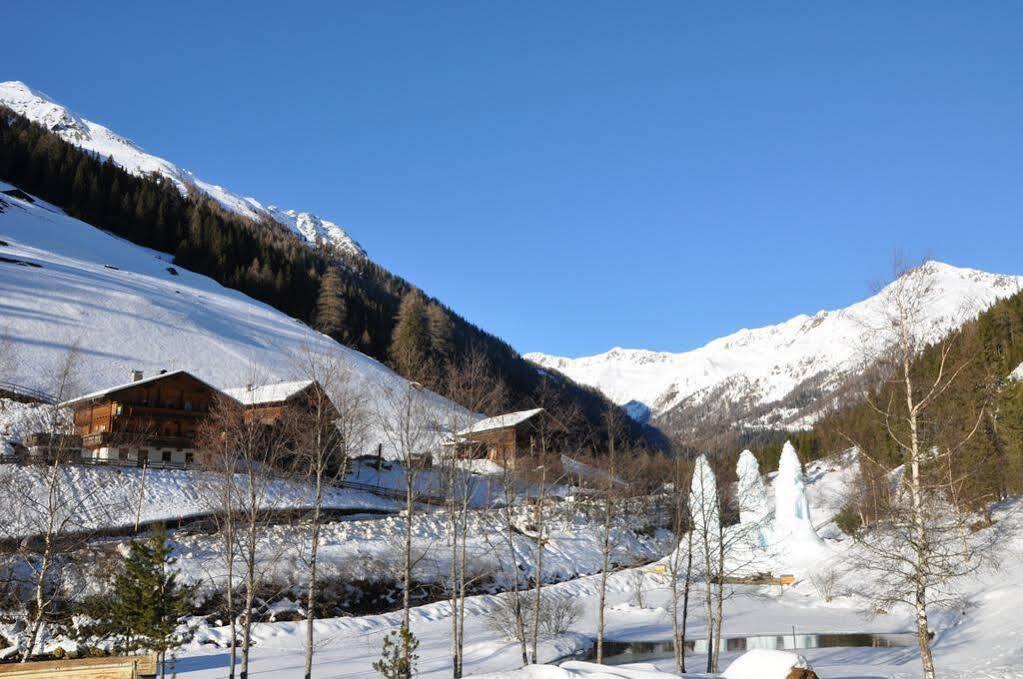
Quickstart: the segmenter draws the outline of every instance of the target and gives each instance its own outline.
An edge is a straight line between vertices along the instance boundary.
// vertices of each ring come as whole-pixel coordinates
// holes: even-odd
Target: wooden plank
[[[117,656],[20,663],[10,663],[0,664],[0,675],[5,679],[45,679],[51,677],[58,679],[132,679],[155,676],[157,671],[157,659],[154,654],[144,656]]]

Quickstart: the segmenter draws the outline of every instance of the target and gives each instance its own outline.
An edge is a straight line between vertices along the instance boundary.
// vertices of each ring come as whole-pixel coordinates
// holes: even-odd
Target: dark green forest
[[[947,350],[943,367],[945,379],[955,373],[948,386],[923,413],[920,437],[943,451],[950,451],[950,472],[958,481],[964,499],[977,508],[1023,492],[1023,383],[1009,376],[1023,361],[1023,291],[998,302],[943,341],[926,347],[912,365],[913,382],[919,385],[934,384],[942,367],[942,350]],[[887,431],[884,418],[870,403],[891,405],[894,418],[906,417],[898,387],[879,376],[868,400],[864,398],[823,416],[810,431],[795,433],[764,433],[755,448],[764,470],[775,470],[785,438],[791,439],[805,463],[856,445],[861,448],[865,473],[879,473],[902,464],[902,453]]]
[[[540,372],[503,341],[477,327],[404,280],[369,261],[305,243],[285,227],[269,219],[256,221],[231,213],[198,191],[184,196],[171,181],[158,175],[134,176],[111,161],[66,142],[50,130],[0,106],[0,178],[65,210],[70,215],[140,245],[173,254],[175,263],[272,306],[391,366],[407,377],[421,381],[434,390],[457,399],[445,376],[471,353],[484,358],[490,370],[507,387],[507,396],[501,409],[532,408],[540,392],[549,403],[551,392],[560,406],[581,412],[587,436],[601,429],[602,415],[611,405],[598,391],[581,386],[558,374]],[[626,418],[632,441],[660,445],[657,435]],[[400,314],[407,320],[396,334]]]

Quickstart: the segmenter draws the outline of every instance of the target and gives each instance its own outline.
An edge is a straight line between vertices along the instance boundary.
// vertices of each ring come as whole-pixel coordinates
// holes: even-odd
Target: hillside
[[[568,358],[536,353],[525,356],[542,367],[556,369],[582,384],[593,385],[640,420],[649,418],[667,431],[695,440],[712,436],[728,426],[738,430],[805,429],[831,407],[844,391],[855,385],[864,368],[864,348],[882,316],[883,292],[845,308],[798,316],[774,326],[739,331],[691,351],[675,353],[615,348],[603,354],[580,358]],[[929,261],[916,275],[928,276],[930,285],[924,321],[927,336],[935,341],[997,301],[1023,288],[1023,276],[1006,276]]]
[[[237,195],[219,185],[201,180],[192,173],[167,160],[148,153],[134,143],[104,126],[78,115],[41,92],[32,89],[20,81],[0,82],[0,104],[56,133],[65,141],[104,157],[110,157],[120,166],[132,173],[141,175],[155,173],[167,178],[184,194],[194,190],[208,196],[225,209],[243,217],[256,220],[268,218],[289,229],[312,245],[327,244],[351,256],[366,257],[365,250],[339,225],[307,212],[283,209],[270,205],[264,205],[254,198]]]
[[[13,355],[11,374],[4,379],[26,387],[53,393],[53,381],[72,347],[77,349],[75,392],[83,393],[127,382],[130,369],[141,369],[148,375],[163,369],[184,369],[221,388],[295,378],[297,367],[294,362],[305,350],[342,358],[368,395],[381,405],[388,393],[406,389],[407,381],[386,366],[323,335],[267,305],[255,301],[208,278],[171,264],[169,256],[134,245],[72,218],[53,205],[0,193],[0,294],[4,308],[0,331]],[[428,394],[431,412],[439,424],[463,409],[437,395]],[[378,429],[371,447],[385,438]],[[11,191],[11,185],[0,183],[0,191]]]
[[[911,374],[921,389],[935,382],[940,375],[955,377],[927,406],[921,417],[922,432],[934,446],[952,451],[949,460],[959,482],[958,490],[963,500],[975,506],[1023,493],[1023,382],[1015,378],[1023,372],[1019,367],[1023,358],[1023,291],[998,301],[968,322],[946,341],[926,347],[911,365]],[[873,460],[892,469],[901,463],[904,455],[892,439],[885,420],[866,402],[858,401],[823,415],[810,430],[800,434],[801,449],[816,455],[840,449],[854,442]],[[873,390],[873,403],[894,404],[892,428],[899,434],[904,427],[905,415],[898,384],[890,381]],[[767,460],[777,452],[772,448],[762,450]]]
[[[330,331],[332,338],[394,368],[391,343],[403,298],[418,293],[416,287],[352,250],[321,238],[344,233],[335,223],[305,213],[268,207],[253,199],[239,197],[151,155],[106,128],[85,119],[20,83],[6,83],[0,89],[0,178],[63,209],[69,215],[152,250],[167,254],[168,260],[269,305],[309,326],[318,326],[319,307],[326,297],[338,310],[343,324]],[[436,330],[443,338],[426,349],[431,380],[405,371],[406,376],[425,383],[439,394],[460,398],[447,376],[451,368],[461,365],[470,354],[482,355],[489,371],[508,387],[503,409],[532,408],[541,389],[562,406],[577,408],[586,420],[579,437],[599,429],[602,415],[611,405],[598,391],[580,386],[559,375],[541,373],[503,341],[470,323],[438,300],[426,297],[432,332]],[[630,435],[634,440],[645,436],[643,429],[630,423]],[[326,286],[328,271],[338,273],[334,287]]]

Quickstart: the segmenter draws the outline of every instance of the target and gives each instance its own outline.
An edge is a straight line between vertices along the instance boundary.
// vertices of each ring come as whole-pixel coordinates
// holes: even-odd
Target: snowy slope
[[[141,523],[209,514],[212,510],[210,502],[219,481],[215,474],[196,470],[149,469],[143,477],[140,467],[92,467],[65,465],[59,471],[62,477],[55,485],[63,506],[72,506],[72,500],[63,497],[73,498],[74,514],[66,526],[70,532],[133,526],[137,515]],[[0,466],[0,482],[7,488],[19,488],[30,494],[39,508],[45,505],[47,466],[4,464]],[[4,520],[1,534],[5,537],[45,533],[45,516],[39,511],[24,511],[21,497],[6,496],[0,499]],[[323,506],[335,509],[360,510],[386,512],[395,510],[395,502],[364,491],[331,487],[326,492]],[[277,479],[270,484],[265,507],[276,509],[303,508],[314,505],[314,493],[309,485]],[[239,485],[245,482],[239,474]]]
[[[883,292],[843,309],[800,315],[778,325],[738,331],[695,350],[677,353],[615,348],[602,354],[577,359],[535,353],[525,357],[544,367],[556,369],[580,383],[596,387],[617,403],[628,404],[631,413],[649,412],[653,417],[661,417],[682,406],[694,409],[712,400],[729,403],[746,409],[745,420],[740,412],[739,422],[750,426],[806,427],[823,404],[818,401],[798,408],[791,404],[800,390],[826,394],[833,393],[862,368],[864,342],[882,318]],[[932,282],[924,327],[929,338],[937,339],[999,299],[1011,295],[1023,287],[1023,276],[997,275],[931,261],[916,274],[928,276]]]
[[[0,193],[0,334],[14,350],[14,374],[3,378],[22,386],[53,393],[52,380],[73,345],[80,349],[76,394],[127,383],[130,369],[141,369],[148,375],[163,369],[184,369],[221,388],[301,378],[294,365],[305,350],[343,358],[378,412],[386,412],[387,393],[405,393],[407,381],[376,360],[343,346],[269,306],[180,267],[171,266],[168,255],[142,248],[65,215],[57,208],[40,201],[30,203]],[[430,392],[423,393],[430,420],[442,426],[453,418],[465,422],[465,410]],[[383,420],[379,420],[369,445],[386,444]],[[0,191],[12,188],[0,181]]]
[[[105,157],[110,156],[119,165],[130,172],[138,174],[158,173],[172,180],[183,193],[192,187],[209,196],[225,208],[240,215],[254,219],[269,218],[289,228],[312,245],[323,243],[334,246],[343,253],[359,257],[366,257],[365,251],[341,226],[308,213],[267,206],[253,198],[239,196],[218,185],[203,181],[187,171],[166,160],[147,153],[131,141],[101,125],[81,117],[43,94],[18,81],[0,82],[0,105],[4,105],[60,135],[64,140]]]

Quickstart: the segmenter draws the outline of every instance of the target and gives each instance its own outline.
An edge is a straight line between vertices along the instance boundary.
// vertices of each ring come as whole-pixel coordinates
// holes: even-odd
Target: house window
[[[185,463],[186,465],[190,465],[193,463],[194,459],[194,453],[190,451],[185,453]]]
[[[165,462],[170,462],[172,458],[172,454],[170,450],[164,450],[162,453],[162,461]]]

